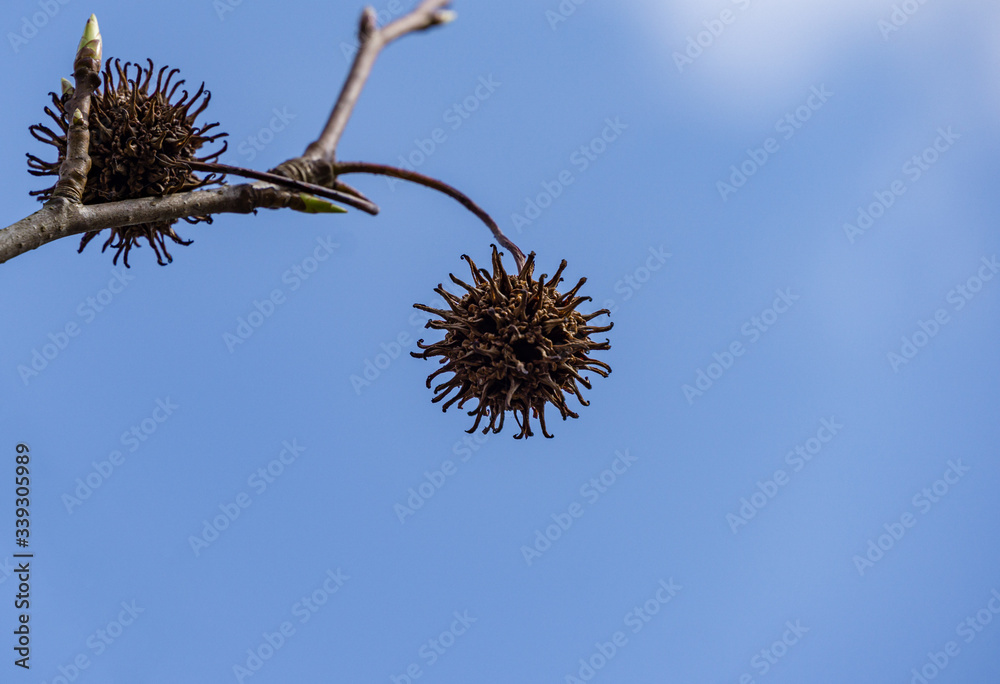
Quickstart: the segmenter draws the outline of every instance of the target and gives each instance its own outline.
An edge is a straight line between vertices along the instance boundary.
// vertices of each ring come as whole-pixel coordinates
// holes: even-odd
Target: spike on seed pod
[[[492,249],[492,273],[478,268],[470,257],[463,255],[471,271],[472,283],[467,283],[451,274],[451,280],[466,292],[459,298],[439,286],[434,290],[445,300],[450,310],[440,310],[416,303],[414,307],[442,318],[428,321],[425,327],[447,331],[443,340],[427,345],[419,339],[420,352],[411,352],[412,357],[428,359],[438,355],[441,366],[427,378],[427,388],[440,373],[452,373],[450,378],[434,387],[434,403],[445,400],[442,411],[457,403],[458,409],[474,398],[478,405],[468,413],[476,419],[469,433],[475,432],[485,417],[490,420],[482,432],[500,433],[507,410],[512,412],[521,430],[516,439],[533,436],[529,420],[535,416],[545,437],[551,437],[546,428],[544,409],[548,402],[554,405],[563,419],[579,417],[567,406],[566,395],[572,393],[583,406],[590,404],[582,396],[579,385],[590,390],[591,382],[580,374],[586,370],[606,378],[611,371],[610,365],[587,356],[593,351],[610,349],[610,341],[598,342],[589,339],[590,334],[608,331],[614,325],[590,326],[591,319],[611,313],[606,308],[584,316],[575,307],[591,298],[575,296],[585,279],[563,295],[556,290],[567,263],[564,259],[552,279],[533,277],[534,253],[530,254],[517,275],[507,275],[495,244]]]
[[[209,133],[217,124],[198,125],[195,121],[209,103],[210,93],[201,85],[193,96],[181,88],[183,80],[172,81],[179,70],[160,67],[153,84],[154,66],[150,59],[145,66],[108,59],[103,72],[103,87],[92,94],[89,120],[91,165],[83,197],[83,204],[94,204],[146,197],[159,197],[221,183],[224,176],[212,174],[200,179],[183,162],[190,160],[215,161],[228,148],[224,140],[220,150],[196,157],[203,146],[224,137],[227,133]],[[184,245],[191,244],[177,235],[173,227],[175,219],[112,229],[101,251],[110,247],[116,250],[113,263],[121,256],[128,267],[129,252],[144,238],[152,248],[160,265],[173,261],[165,240]],[[56,147],[59,158],[51,163],[28,153],[29,173],[40,176],[58,176],[60,166],[66,156],[68,119],[66,108],[71,96],[64,87],[62,98],[50,93],[53,107],[43,109],[58,127],[56,131],[40,124],[28,128],[37,140]],[[51,197],[54,186],[29,193],[43,202]],[[78,252],[82,250],[100,231],[84,233]],[[211,222],[210,215],[185,218],[188,223]]]

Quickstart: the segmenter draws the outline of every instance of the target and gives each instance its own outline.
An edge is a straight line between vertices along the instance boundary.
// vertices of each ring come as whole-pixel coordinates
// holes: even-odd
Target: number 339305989
[[[16,446],[16,475],[15,482],[16,488],[15,535],[17,539],[18,546],[27,546],[27,540],[29,536],[30,517],[29,508],[30,482],[29,474],[30,452],[29,447],[23,443]]]

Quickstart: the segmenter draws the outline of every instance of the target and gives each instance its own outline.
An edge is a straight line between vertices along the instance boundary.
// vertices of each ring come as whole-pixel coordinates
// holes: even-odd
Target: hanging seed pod
[[[194,122],[210,102],[210,93],[201,85],[193,96],[181,88],[185,80],[173,80],[180,70],[164,67],[154,74],[153,62],[147,59],[147,66],[108,59],[103,74],[103,89],[96,90],[92,96],[89,120],[91,165],[83,198],[83,204],[95,204],[147,197],[159,197],[221,183],[223,176],[214,174],[199,178],[180,162],[191,160],[214,162],[227,148],[226,142],[218,151],[199,157],[194,155],[204,146],[228,134],[209,132],[219,124],[200,125]],[[130,250],[139,246],[139,238],[145,238],[162,266],[173,260],[166,246],[167,237],[176,244],[187,245],[192,242],[181,239],[173,229],[176,219],[111,229],[102,251],[110,247],[116,250],[113,264],[121,256],[126,267]],[[28,153],[29,173],[40,176],[58,176],[67,148],[68,117],[65,108],[73,91],[64,84],[62,97],[51,92],[52,108],[45,106],[44,111],[55,123],[55,130],[41,124],[30,126],[29,131],[37,139],[58,149],[58,159],[50,163]],[[51,198],[54,186],[29,193],[44,202]],[[78,252],[82,250],[100,231],[92,231],[83,235]],[[211,222],[210,215],[185,218],[189,223]]]
[[[495,245],[492,250],[493,274],[477,267],[470,257],[462,255],[469,265],[473,281],[471,286],[451,274],[451,280],[466,291],[460,298],[439,286],[434,290],[446,301],[450,310],[438,310],[418,303],[413,306],[442,318],[428,321],[425,327],[447,331],[442,341],[428,345],[418,342],[421,352],[410,352],[416,358],[440,357],[441,367],[427,378],[428,388],[439,374],[451,372],[451,378],[435,387],[433,402],[443,401],[453,391],[457,392],[442,405],[443,411],[457,402],[458,409],[473,398],[479,403],[468,415],[476,417],[470,433],[476,430],[485,417],[490,421],[482,431],[501,432],[506,411],[512,411],[521,430],[516,439],[533,436],[528,418],[537,417],[543,434],[549,438],[544,413],[546,402],[555,405],[563,419],[579,417],[567,406],[566,394],[574,394],[582,405],[588,405],[577,383],[590,390],[591,382],[579,373],[587,370],[606,378],[611,371],[609,364],[589,358],[590,351],[610,349],[609,340],[601,343],[590,340],[589,335],[610,330],[613,325],[591,327],[589,320],[610,313],[606,308],[584,316],[575,307],[591,298],[576,295],[586,279],[562,295],[556,290],[567,263],[564,259],[552,279],[533,279],[534,253],[530,254],[517,276],[507,275]]]

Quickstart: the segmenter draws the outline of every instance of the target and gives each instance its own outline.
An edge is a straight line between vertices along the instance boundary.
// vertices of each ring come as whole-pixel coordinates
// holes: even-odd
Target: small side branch
[[[375,11],[369,6],[363,11],[359,27],[359,48],[352,65],[351,69],[325,127],[319,138],[308,146],[303,157],[311,159],[321,159],[333,164],[336,148],[379,53],[390,42],[409,33],[426,29],[436,25],[447,23],[455,18],[455,13],[442,9],[449,4],[449,0],[423,0],[413,11],[381,28],[376,27]]]
[[[100,84],[100,73],[102,54],[102,41],[96,17],[93,13],[87,22],[74,63],[75,88],[66,105],[65,110],[69,118],[68,127],[67,153],[59,172],[59,179],[52,193],[51,201],[81,203],[91,165],[89,151],[90,137],[89,122],[91,95]]]

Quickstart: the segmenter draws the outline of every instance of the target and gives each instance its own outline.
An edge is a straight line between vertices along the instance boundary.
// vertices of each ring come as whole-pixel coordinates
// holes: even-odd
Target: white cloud
[[[758,105],[768,106],[763,100],[770,93],[778,96],[789,89],[801,89],[804,83],[820,82],[833,71],[836,63],[851,60],[858,52],[893,48],[885,43],[899,39],[900,33],[934,27],[932,0],[862,0],[712,0],[672,0],[668,2],[651,0],[634,5],[639,11],[636,17],[642,30],[657,46],[666,68],[696,87],[701,84],[716,96],[740,105],[752,92]],[[894,4],[910,3],[913,9],[906,23],[886,40],[879,29],[879,20],[889,20]],[[676,54],[685,55],[692,41],[702,43],[689,49],[694,61],[677,66]]]

